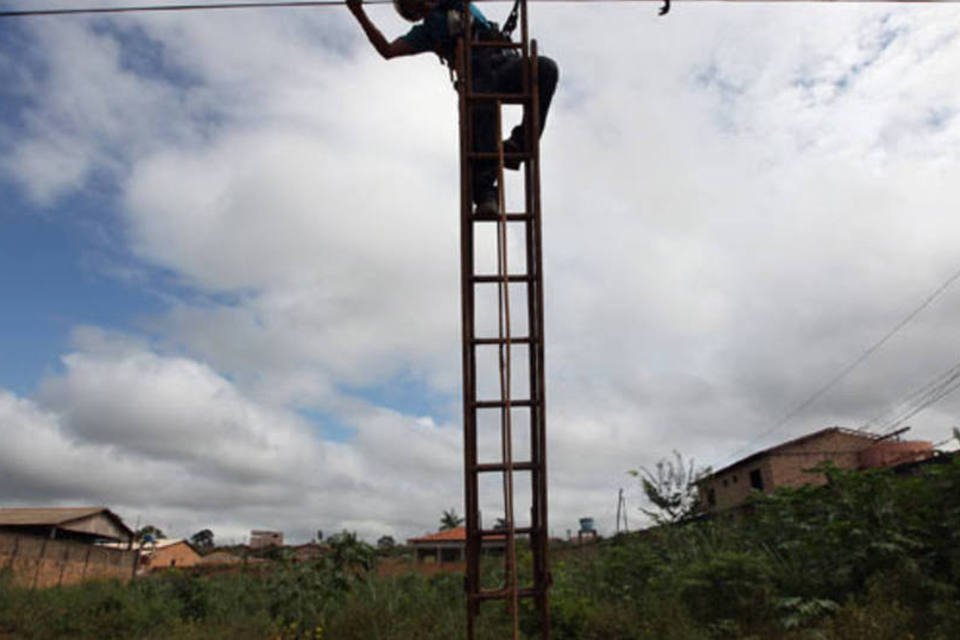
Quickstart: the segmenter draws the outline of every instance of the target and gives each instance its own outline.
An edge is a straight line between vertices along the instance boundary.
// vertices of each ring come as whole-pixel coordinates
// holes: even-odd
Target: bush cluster
[[[943,464],[931,465],[911,475],[897,475],[889,471],[854,472],[825,467],[829,481],[826,486],[785,489],[769,495],[759,494],[742,511],[722,517],[657,528],[640,534],[617,537],[596,555],[573,557],[557,564],[553,614],[557,638],[784,638],[836,640],[921,638],[934,640],[960,638],[960,457]]]

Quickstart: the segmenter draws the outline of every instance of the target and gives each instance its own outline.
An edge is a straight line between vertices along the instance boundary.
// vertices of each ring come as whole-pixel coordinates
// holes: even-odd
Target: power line
[[[885,432],[895,430],[913,416],[956,391],[960,386],[960,361],[958,363],[926,384],[910,393],[894,410],[890,411],[880,426]]]
[[[960,361],[948,370],[940,374],[920,387],[913,390],[897,402],[869,420],[862,428],[866,430],[885,430],[892,424],[899,422],[905,414],[909,413],[924,404],[928,398],[935,394],[935,390],[955,379],[960,369]]]
[[[88,14],[132,13],[137,12],[158,12],[265,8],[291,8],[341,6],[347,4],[342,0],[314,0],[310,1],[290,1],[234,3],[166,5],[154,5],[76,8],[6,11],[0,11],[0,18]],[[388,4],[393,0],[365,0],[364,4]]]
[[[347,3],[343,0],[314,0],[312,1],[292,1],[196,4],[176,4],[106,7],[45,9],[33,10],[12,10],[0,11],[0,18],[33,17],[67,15],[128,13],[239,9],[266,8],[293,8],[341,6]],[[684,0],[688,2],[750,2],[754,3],[781,2],[797,3],[806,2],[825,2],[850,4],[871,3],[926,4],[955,3],[960,0]],[[528,0],[528,2],[547,3],[616,3],[657,2],[661,0]],[[364,4],[371,5],[390,4],[393,0],[365,0]],[[505,2],[510,0],[472,0],[476,2]]]
[[[783,427],[788,422],[802,412],[835,386],[907,325],[911,322],[960,277],[960,269],[958,269],[904,318],[879,340],[867,349],[859,356],[843,368],[826,383],[785,415],[773,426],[755,437],[745,445],[732,454],[728,459],[735,459],[750,448],[758,441]]]

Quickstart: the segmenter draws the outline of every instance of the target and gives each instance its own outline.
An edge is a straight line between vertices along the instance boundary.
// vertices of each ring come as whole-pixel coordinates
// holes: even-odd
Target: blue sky
[[[78,325],[93,325],[119,329],[134,328],[138,317],[157,312],[163,307],[159,297],[140,283],[128,283],[104,271],[122,256],[108,242],[120,234],[103,232],[111,217],[103,215],[104,208],[112,206],[109,200],[78,197],[70,205],[70,215],[64,216],[25,201],[17,189],[8,183],[0,193],[3,204],[0,214],[0,291],[5,310],[0,319],[0,385],[28,396],[45,373],[60,371],[59,356],[69,347],[71,332]]]
[[[281,527],[292,540],[348,527],[369,538],[421,534],[461,498],[456,102],[445,72],[431,55],[386,63],[377,57],[345,9],[51,19],[0,23],[0,416],[2,503],[100,503],[183,536],[205,527],[239,541],[250,528]],[[559,61],[562,79],[542,144],[552,520],[560,534],[588,514],[611,526],[619,487],[634,508],[642,497],[625,472],[680,451],[707,466],[828,425],[861,426],[890,410],[912,389],[955,364],[960,293],[949,289],[841,384],[767,436],[770,427],[893,327],[957,268],[960,145],[957,10],[951,7],[679,4],[665,20],[642,4],[534,7],[534,28],[543,52]],[[960,406],[952,395],[911,419],[915,438],[946,439]],[[386,6],[370,13],[390,37],[408,28]]]

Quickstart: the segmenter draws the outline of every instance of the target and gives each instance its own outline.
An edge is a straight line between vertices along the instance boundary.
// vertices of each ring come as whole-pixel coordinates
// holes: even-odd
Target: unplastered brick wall
[[[74,584],[88,580],[107,579],[128,580],[133,576],[136,551],[111,549],[77,542],[51,539],[0,532],[0,568],[10,569],[15,584],[26,587],[41,588]]]
[[[823,485],[827,478],[821,473],[811,472],[813,468],[827,461],[842,469],[855,469],[859,467],[860,452],[872,446],[875,442],[872,438],[839,430],[830,430],[795,444],[790,444],[757,456],[751,456],[748,461],[730,468],[700,483],[699,488],[701,500],[716,512],[740,505],[757,489],[755,479],[766,493],[781,487],[798,487],[806,484]]]
[[[746,464],[735,467],[726,472],[715,477],[701,485],[701,499],[709,506],[708,494],[711,490],[714,497],[714,503],[710,508],[714,510],[723,510],[743,503],[755,489],[751,486],[751,473],[755,472],[760,474],[765,491],[771,490],[772,474],[771,461],[766,456]]]
[[[839,431],[824,434],[820,437],[788,447],[773,454],[770,458],[773,486],[800,486],[806,484],[822,485],[827,480],[823,474],[809,472],[812,468],[827,461],[842,469],[856,469],[859,464],[859,453],[873,444],[873,440],[857,435]]]

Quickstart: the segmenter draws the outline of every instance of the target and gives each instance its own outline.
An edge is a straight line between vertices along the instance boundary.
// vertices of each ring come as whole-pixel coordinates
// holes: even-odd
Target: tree
[[[650,510],[641,507],[641,511],[652,518],[658,524],[673,523],[683,521],[701,513],[704,509],[699,497],[697,482],[711,472],[709,466],[697,469],[692,458],[685,463],[681,453],[674,451],[674,460],[664,458],[657,462],[655,473],[645,467],[635,470],[629,470],[629,474],[640,479],[645,494],[656,509]]]
[[[327,538],[331,549],[330,557],[338,570],[360,570],[367,571],[375,567],[376,561],[376,553],[373,547],[358,538],[356,533],[344,530]]]
[[[464,522],[464,518],[458,515],[455,509],[451,508],[452,509],[443,511],[440,522],[441,524],[440,529],[441,531],[454,529],[460,526]]]
[[[165,539],[166,535],[158,528],[153,525],[148,524],[138,530],[135,534],[135,540],[142,542],[149,542],[161,539]]]
[[[194,547],[201,551],[211,550],[214,546],[214,533],[209,529],[204,529],[197,532],[191,536],[190,540]]]
[[[395,539],[389,535],[384,535],[378,539],[377,543],[377,547],[382,550],[388,550],[394,548],[396,545]]]

